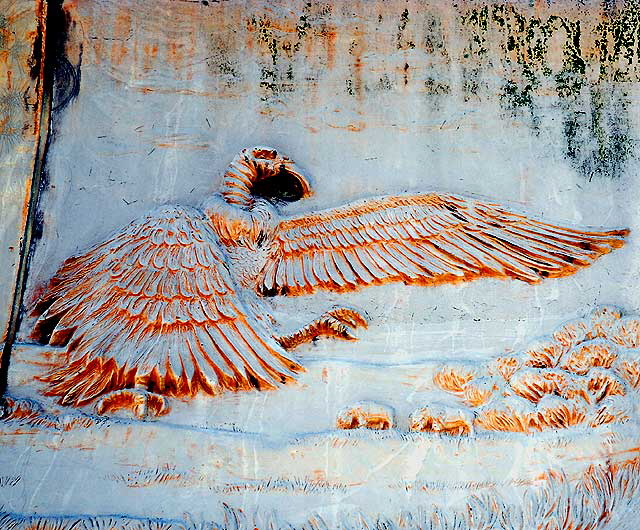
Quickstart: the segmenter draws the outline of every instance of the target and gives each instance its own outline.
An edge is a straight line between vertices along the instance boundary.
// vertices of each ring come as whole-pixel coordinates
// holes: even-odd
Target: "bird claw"
[[[110,393],[102,397],[96,404],[95,409],[97,414],[102,415],[114,413],[124,409],[130,411],[134,418],[141,420],[154,418],[167,414],[171,408],[166,398],[158,394],[152,393],[140,388],[118,390]]]
[[[328,315],[352,328],[356,329],[359,327],[366,329],[368,328],[368,321],[364,316],[354,309],[343,307],[337,307],[325,313]]]
[[[356,336],[352,334],[347,326],[342,321],[330,316],[325,318],[325,329],[320,332],[318,336],[324,335],[332,337],[339,338],[345,340],[357,340]]]
[[[357,340],[357,337],[351,332],[359,327],[368,328],[368,321],[358,312],[349,308],[339,307],[326,312],[319,320],[325,325],[320,327],[318,336],[323,335],[346,340]]]
[[[353,330],[361,327],[366,329],[368,326],[367,319],[357,311],[349,308],[341,307],[335,307],[324,314],[300,330],[290,335],[276,337],[276,339],[284,349],[290,350],[304,343],[312,341],[322,336],[346,340],[357,340],[357,337],[353,334]]]

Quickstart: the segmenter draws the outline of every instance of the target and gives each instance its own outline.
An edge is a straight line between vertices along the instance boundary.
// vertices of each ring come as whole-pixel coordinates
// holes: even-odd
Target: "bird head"
[[[274,148],[262,146],[243,149],[234,159],[226,171],[221,191],[224,198],[228,203],[250,206],[256,198],[264,198],[275,204],[282,202],[294,202],[310,196],[312,192],[309,180],[290,158],[281,154]]]

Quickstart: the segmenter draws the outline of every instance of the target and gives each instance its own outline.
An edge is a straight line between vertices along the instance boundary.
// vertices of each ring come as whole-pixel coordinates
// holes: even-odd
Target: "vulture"
[[[308,295],[323,290],[346,292],[391,282],[427,286],[485,278],[514,279],[534,284],[546,279],[570,275],[623,244],[628,229],[583,230],[550,224],[491,202],[450,194],[433,193],[396,195],[364,200],[331,209],[287,217],[280,213],[281,204],[307,198],[312,192],[310,181],[293,161],[269,146],[243,149],[227,167],[220,191],[205,200],[201,208],[165,205],[133,222],[104,242],[65,261],[32,307],[35,321],[30,337],[42,343],[65,348],[60,360],[40,377],[45,395],[54,396],[60,404],[78,407],[93,404],[100,415],[123,409],[140,418],[159,416],[170,411],[169,398],[189,399],[200,393],[215,396],[227,391],[272,389],[294,380],[303,368],[291,351],[300,344],[324,336],[351,340],[355,328],[368,325],[361,313],[346,307],[334,307],[293,334],[280,336],[265,302],[266,297]]]

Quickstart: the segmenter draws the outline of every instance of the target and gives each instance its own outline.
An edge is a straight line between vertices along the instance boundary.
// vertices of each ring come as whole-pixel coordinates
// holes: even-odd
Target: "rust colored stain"
[[[131,38],[132,18],[131,12],[127,8],[122,8],[117,13],[114,21],[113,30],[114,30],[110,52],[111,62],[115,65],[121,65],[124,61],[129,52],[129,46],[128,42]]]
[[[332,28],[333,29],[327,29],[325,33],[323,33],[326,51],[326,55],[327,67],[330,71],[333,69],[335,62],[336,46],[337,34],[337,30]]]
[[[128,53],[128,48],[124,43],[120,42],[114,41],[111,46],[111,62],[115,65],[121,65]]]
[[[168,63],[175,66],[178,70],[181,68],[183,60],[185,57],[184,48],[184,44],[179,42],[169,42],[167,45],[166,55],[165,57]]]
[[[358,102],[362,103],[364,99],[363,68],[362,56],[364,52],[365,46],[364,39],[360,33],[354,33],[354,38],[350,47],[349,51],[353,57],[353,60],[351,66],[351,70],[353,78],[353,91]]]
[[[119,10],[115,18],[113,29],[114,31],[113,36],[114,40],[125,41],[131,39],[132,21],[132,15],[130,9],[125,7]]]
[[[93,64],[98,65],[103,62],[105,53],[104,48],[104,42],[100,39],[95,39],[92,45],[94,59]]]
[[[3,140],[10,138],[9,151],[15,158],[10,176],[17,190],[8,195],[5,202],[13,204],[7,210],[20,220],[14,223],[11,214],[4,220],[12,224],[4,226],[7,243],[12,243],[11,238],[15,233],[15,249],[20,243],[22,252],[28,243],[26,232],[31,203],[32,181],[39,155],[43,90],[44,62],[46,35],[46,3],[39,1],[33,3],[25,2],[14,2],[14,13],[3,17],[3,28],[1,43],[0,79],[4,76],[6,96],[2,102],[0,130]],[[11,271],[5,270],[7,287],[22,283],[21,275],[25,272],[21,267],[23,256],[16,255]],[[0,342],[7,340],[9,315],[3,315],[0,334]],[[10,306],[14,292],[4,292],[3,303]]]
[[[355,124],[350,124],[343,126],[336,125],[332,124],[327,124],[330,128],[348,130],[346,131],[353,132],[359,132],[367,128],[367,124],[363,121],[362,121]]]
[[[616,451],[605,451],[599,456],[603,456],[610,457],[624,455],[630,453],[640,452],[640,447],[632,447],[632,448]],[[575,456],[570,459],[576,461],[593,461],[594,457],[593,455],[588,455],[584,456]],[[627,463],[635,462],[636,464],[640,464],[640,458],[636,457],[623,461]]]
[[[151,70],[155,61],[156,61],[158,54],[158,48],[159,48],[157,43],[145,43],[143,46],[143,70],[147,71]]]
[[[189,33],[189,41],[186,47],[187,48],[186,53],[187,68],[186,77],[187,80],[192,80],[194,74],[193,69],[193,65],[196,52],[198,45],[195,32]]]

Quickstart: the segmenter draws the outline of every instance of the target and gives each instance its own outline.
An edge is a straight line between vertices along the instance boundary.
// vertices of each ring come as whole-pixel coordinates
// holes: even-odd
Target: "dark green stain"
[[[640,39],[640,3],[636,0],[628,0],[622,8],[617,8],[609,2],[604,2],[603,6],[604,16],[603,20],[596,28],[597,39],[595,43],[600,63],[600,77],[615,81],[639,81],[637,71],[633,71],[630,66],[640,60],[640,47],[637,43]]]
[[[425,93],[431,96],[437,96],[446,95],[450,94],[451,90],[450,86],[433,78],[429,78],[424,81]]]
[[[627,93],[620,87],[610,82],[602,82],[589,87],[586,101],[568,101],[564,111],[564,132],[567,143],[567,156],[581,173],[591,181],[595,178],[617,178],[621,176],[635,148],[635,143],[630,139],[631,127],[629,115],[629,98]]]
[[[0,15],[0,49],[6,49],[6,37],[5,33],[7,29],[8,22],[5,16],[1,14]]]
[[[462,59],[474,62],[474,69],[487,70],[492,66],[489,49],[497,34],[501,52],[499,59],[506,73],[500,92],[500,99],[503,109],[513,115],[528,116],[533,130],[538,132],[542,118],[540,101],[548,101],[548,89],[554,89],[562,117],[562,132],[566,143],[565,154],[579,173],[592,180],[595,176],[613,178],[620,176],[634,149],[634,143],[630,138],[629,99],[617,82],[639,80],[629,67],[640,59],[640,51],[636,44],[640,38],[640,11],[637,0],[625,3],[624,8],[603,7],[603,20],[596,28],[596,53],[585,57],[581,45],[583,28],[579,19],[554,15],[544,18],[521,13],[514,4],[493,4],[472,9],[459,16],[467,35]],[[561,66],[554,70],[547,60],[551,37],[561,35]],[[464,77],[462,90],[467,101],[469,94],[478,94],[478,87]],[[596,80],[588,80],[587,71],[600,68]],[[482,77],[478,72],[471,80]]]
[[[398,26],[397,37],[397,49],[411,49],[415,48],[415,43],[410,40],[405,42],[403,36],[409,22],[409,11],[405,8],[400,17],[400,21]]]

